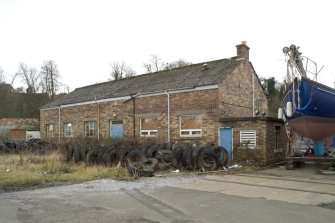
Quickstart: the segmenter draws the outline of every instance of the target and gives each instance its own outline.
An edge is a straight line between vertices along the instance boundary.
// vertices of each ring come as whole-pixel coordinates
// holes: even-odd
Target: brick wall
[[[24,129],[11,129],[10,132],[10,139],[13,140],[26,140],[26,130]]]
[[[166,142],[168,138],[168,96],[164,94],[151,96],[139,97],[125,101],[113,101],[96,104],[92,104],[64,107],[60,109],[60,135],[62,140],[64,140],[64,123],[72,122],[73,126],[73,138],[84,138],[84,121],[96,121],[100,134],[101,139],[110,137],[110,121],[123,120],[124,134],[127,137],[133,137],[134,133],[134,125],[133,104],[135,104],[135,137],[140,138],[140,118],[150,118],[154,117],[158,119],[158,136],[154,138],[158,141]],[[218,102],[218,93],[217,89],[197,91],[170,94],[170,127],[171,141],[198,141],[207,142],[217,140]],[[202,127],[203,131],[201,137],[180,137],[180,115],[202,115]],[[40,126],[42,138],[46,138],[46,124],[54,124],[54,139],[58,141],[58,108],[55,109],[41,110],[41,119]]]
[[[265,165],[276,163],[282,161],[284,157],[286,149],[287,142],[285,130],[283,122],[280,120],[272,118],[244,118],[238,119],[227,119],[221,122],[221,127],[229,127],[233,129],[233,152],[234,160],[237,161],[255,160],[258,164]],[[245,130],[256,130],[256,149],[249,149],[244,146],[240,144],[240,131]]]
[[[253,117],[253,112],[252,110],[253,106],[253,88],[252,81],[254,81],[254,86],[255,110],[260,111],[260,115],[263,111],[267,113],[267,100],[257,76],[254,71],[250,62],[243,62],[238,68],[233,71],[231,75],[228,75],[224,81],[220,84],[219,93],[219,107],[220,117]]]

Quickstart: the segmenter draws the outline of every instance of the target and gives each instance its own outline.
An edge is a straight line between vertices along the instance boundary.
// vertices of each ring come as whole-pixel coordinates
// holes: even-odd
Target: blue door
[[[122,138],[123,136],[123,122],[121,121],[111,121],[110,134],[111,137],[114,138]]]
[[[229,156],[229,160],[232,160],[232,128],[220,128],[220,146],[224,147],[227,151]]]

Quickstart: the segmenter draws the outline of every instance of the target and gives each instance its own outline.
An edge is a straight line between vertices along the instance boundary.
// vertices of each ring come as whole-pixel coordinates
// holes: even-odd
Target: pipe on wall
[[[100,107],[99,103],[97,103],[98,111],[97,110],[98,114],[97,116],[98,116],[97,120],[98,118],[97,122],[98,120],[97,124],[97,128],[98,134],[97,137],[99,142],[100,138]]]
[[[255,88],[254,79],[254,75],[251,71],[252,77],[252,116],[255,117]]]
[[[136,133],[135,129],[136,125],[135,114],[136,110],[134,109],[136,108],[135,105],[136,107],[135,100],[135,96],[131,96],[133,104],[133,137],[135,141]]]
[[[61,129],[60,125],[61,121],[60,112],[60,105],[58,108],[58,117],[59,115],[58,120],[58,141],[60,144],[61,138],[60,132],[61,134],[60,127]]]
[[[95,98],[95,102],[97,105],[97,138],[99,142],[100,136],[100,107],[98,101],[97,103],[96,95]]]
[[[170,95],[167,90],[166,92],[165,90],[165,94],[167,95],[168,102],[167,100],[168,112],[168,142],[172,141],[171,140],[170,135]]]

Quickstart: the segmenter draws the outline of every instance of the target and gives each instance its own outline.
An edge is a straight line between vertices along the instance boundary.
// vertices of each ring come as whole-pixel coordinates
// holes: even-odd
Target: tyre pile
[[[140,148],[129,145],[120,145],[102,146],[90,144],[69,144],[67,150],[67,162],[73,161],[77,163],[81,161],[85,162],[87,166],[96,165],[114,166],[119,165],[127,168],[130,174],[134,176],[153,176],[154,172],[158,170],[167,170],[173,168],[179,169],[209,171],[213,171],[227,165],[228,161],[228,154],[225,148],[211,144],[204,146],[188,144],[183,144],[181,145],[165,143],[161,144],[153,143]]]
[[[29,152],[37,154],[44,154],[56,148],[58,148],[57,147],[40,139],[30,139],[27,141],[11,141],[7,140],[3,141],[0,141],[0,154],[18,154],[24,152]]]

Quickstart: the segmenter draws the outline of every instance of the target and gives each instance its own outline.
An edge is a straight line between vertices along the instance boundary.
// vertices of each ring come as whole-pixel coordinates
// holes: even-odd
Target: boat
[[[321,70],[317,70],[317,64],[309,58],[302,56],[298,46],[292,45],[289,47],[284,47],[283,51],[288,58],[287,63],[287,67],[286,90],[280,107],[278,111],[278,117],[284,120],[288,133],[293,132],[305,137],[311,138],[314,142],[314,147],[322,147],[322,140],[335,135],[335,89],[332,88],[317,82],[317,76]],[[308,64],[314,66],[314,69],[308,69]],[[311,74],[312,78],[309,78],[307,74]]]

